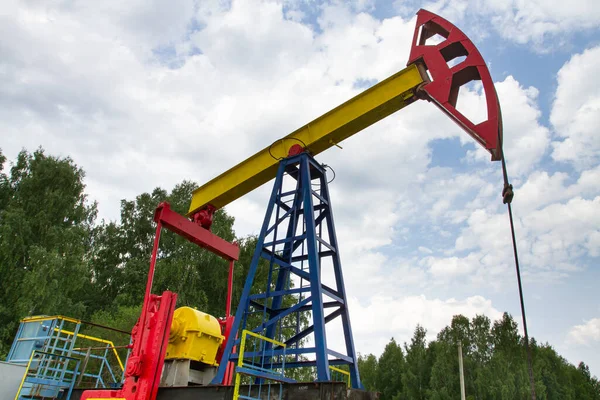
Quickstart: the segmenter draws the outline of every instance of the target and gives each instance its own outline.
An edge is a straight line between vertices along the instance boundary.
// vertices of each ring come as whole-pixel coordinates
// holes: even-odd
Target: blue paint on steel
[[[327,345],[322,294],[323,289],[320,283],[320,275],[321,277],[319,251],[317,244],[317,232],[314,218],[313,201],[313,195],[310,172],[310,165],[308,157],[303,157],[301,161],[300,168],[303,195],[304,199],[304,212],[307,236],[307,250],[309,266],[309,279],[313,301],[312,317],[313,321],[316,352],[317,381],[330,381],[330,374],[327,351]]]
[[[227,362],[222,360],[229,360],[232,353],[233,346],[239,331],[241,332],[240,327],[240,322],[244,321],[242,326],[246,326],[248,313],[246,311],[249,305],[249,298],[260,259],[261,253],[255,250],[237,310],[235,315],[234,322],[224,350],[223,357],[218,369],[215,377],[212,382],[214,384],[220,384],[223,380],[225,375]],[[280,163],[274,186],[271,195],[271,199],[275,198],[277,194],[277,189],[280,185],[283,178],[284,164]],[[258,242],[257,249],[261,248],[264,241],[264,233],[269,229],[269,218],[265,218],[263,224]],[[274,202],[270,200],[266,214],[270,217],[274,207]]]
[[[23,384],[16,396],[19,399],[44,398],[64,398],[69,399],[79,372],[80,360],[76,358],[72,357],[45,352],[34,351],[32,357],[35,362],[32,361],[25,373]],[[52,365],[57,365],[57,367],[52,367]]]
[[[296,383],[296,381],[294,380],[278,374],[274,374],[266,371],[261,371],[260,369],[256,368],[236,367],[236,371],[245,375],[248,375],[263,379],[273,380],[273,381],[289,383]]]
[[[267,209],[230,335],[217,374],[212,383],[217,384],[222,381],[228,364],[224,360],[236,361],[238,356],[234,348],[240,341],[235,338],[244,328],[287,344],[286,354],[295,357],[292,362],[285,362],[285,368],[316,366],[317,381],[331,381],[329,365],[348,365],[352,388],[362,388],[358,368],[347,305],[347,300],[325,169],[306,152],[280,161]],[[343,352],[327,348],[326,324],[337,318],[341,319],[345,342]],[[267,342],[263,352],[250,353],[275,366],[273,357],[283,354],[283,349]],[[321,282],[321,261],[329,257],[335,280],[335,287],[329,287]],[[261,288],[254,284],[260,268],[268,268],[268,273],[261,273],[263,281]],[[312,334],[313,347],[301,348],[302,341]],[[300,324],[301,317],[306,318],[309,311],[308,324]],[[291,287],[292,277],[299,287]],[[293,316],[297,319],[290,326],[290,320]]]
[[[74,370],[75,363],[66,362],[86,357],[86,351],[79,351],[76,345],[81,327],[81,323],[57,316],[39,320],[33,319],[26,319],[21,322],[6,361],[13,364],[27,365],[33,354],[32,366],[36,368],[27,374],[22,393],[24,397],[32,393],[43,393],[45,397],[56,397],[73,385],[77,377],[82,376],[88,378],[96,388],[106,388],[108,384],[113,386],[121,384],[121,380],[117,378],[108,360],[111,348],[108,344],[101,355],[91,354],[87,355],[91,359],[98,360],[98,367],[88,371],[79,371],[79,362]],[[103,375],[107,377],[109,382],[105,382]]]

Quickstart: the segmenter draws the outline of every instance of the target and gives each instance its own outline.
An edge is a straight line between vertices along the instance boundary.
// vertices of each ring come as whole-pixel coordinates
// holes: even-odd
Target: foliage
[[[378,359],[372,354],[366,355],[368,356],[359,355],[358,360],[358,365],[361,377],[362,383],[367,391],[377,391],[378,363]]]
[[[402,373],[403,396],[395,396],[395,399],[408,398],[421,400],[425,399],[425,397],[430,376],[431,366],[430,368],[431,360],[427,353],[426,344],[426,330],[418,324],[412,337],[410,345],[405,344],[406,359],[404,371]]]
[[[131,201],[123,200],[121,204],[121,223],[110,222],[98,228],[93,259],[91,263],[95,281],[94,290],[92,294],[94,311],[121,306],[131,306],[138,305],[142,302],[147,279],[149,260],[153,245],[156,226],[153,220],[154,210],[161,201],[169,201],[172,209],[180,213],[186,213],[191,193],[197,186],[194,182],[183,181],[169,193],[158,187],[150,193],[143,193]],[[169,289],[177,293],[179,306],[192,306],[214,315],[224,314],[228,267],[227,262],[189,242],[184,238],[169,231],[162,230],[154,280],[153,289],[157,294]],[[234,239],[233,228],[233,218],[228,216],[222,209],[216,213],[212,231],[230,242]]]
[[[404,355],[401,348],[392,337],[390,342],[386,346],[378,361],[376,370],[377,372],[375,379],[377,390],[381,392],[381,400],[391,400],[402,391],[402,387],[401,374],[404,369]]]
[[[6,354],[20,318],[35,314],[66,314],[76,317],[86,316],[86,287],[91,279],[87,262],[89,258],[93,236],[93,225],[96,215],[96,205],[88,202],[84,190],[84,172],[69,158],[59,158],[47,155],[40,149],[31,154],[25,151],[19,153],[9,172],[5,172],[6,158],[0,153],[0,226],[0,354]]]
[[[458,358],[458,343],[462,345],[465,383],[467,399],[478,400],[527,400],[531,398],[523,338],[519,335],[517,324],[509,314],[505,313],[502,318],[492,324],[486,316],[479,315],[470,320],[462,315],[455,316],[450,324],[438,334],[436,340],[426,343],[426,331],[418,325],[409,344],[404,343],[404,352],[392,338],[378,361],[373,355],[363,356],[359,358],[359,369],[366,387],[379,391],[382,399],[412,400],[417,399],[448,400],[460,398]],[[567,400],[600,400],[600,384],[596,377],[592,377],[584,362],[575,367],[559,356],[549,344],[539,345],[533,339],[530,344],[533,352],[535,382],[537,399],[544,400],[562,399]]]

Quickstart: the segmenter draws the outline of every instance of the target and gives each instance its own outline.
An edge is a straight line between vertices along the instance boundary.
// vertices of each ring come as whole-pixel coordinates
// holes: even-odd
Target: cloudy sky
[[[0,10],[0,148],[11,159],[21,150],[43,146],[50,154],[70,156],[85,169],[88,194],[99,203],[100,217],[109,220],[119,217],[119,201],[160,186],[168,189],[185,178],[202,183],[406,65],[417,10],[422,6],[451,20],[474,40],[488,63],[502,103],[508,171],[517,193],[513,203],[522,267],[530,333],[541,342],[549,342],[571,362],[587,361],[593,374],[600,375],[600,296],[598,292],[600,244],[600,79],[600,5],[596,0],[444,0],[424,2],[413,0],[291,1],[160,0],[104,1],[52,0],[3,0]],[[406,342],[419,322],[433,337],[455,314],[499,316],[505,310],[521,321],[506,209],[501,202],[502,181],[499,163],[490,163],[489,156],[430,103],[416,103],[317,157],[334,168],[337,174],[331,188],[358,352],[379,354],[392,336]],[[268,198],[269,184],[226,207],[236,218],[236,232],[241,235],[258,232]],[[475,119],[484,107],[481,89],[474,85],[459,98],[459,108]]]

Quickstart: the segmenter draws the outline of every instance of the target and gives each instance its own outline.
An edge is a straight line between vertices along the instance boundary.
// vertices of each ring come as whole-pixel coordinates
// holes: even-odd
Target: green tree
[[[398,394],[402,393],[402,375],[405,363],[404,356],[401,346],[392,338],[385,348],[377,363],[377,376],[375,380],[377,389],[381,394],[381,400],[393,400]]]
[[[131,330],[140,313],[156,226],[153,220],[154,209],[162,201],[169,201],[175,211],[185,215],[195,183],[184,181],[169,191],[159,188],[121,203],[121,220],[95,224],[96,205],[89,202],[85,194],[84,173],[71,159],[49,156],[41,149],[31,153],[22,151],[8,169],[7,159],[0,150],[0,356],[5,356],[12,341],[20,318],[33,314],[64,314],[127,331]],[[378,359],[373,355],[358,358],[363,383],[367,389],[380,391],[382,400],[419,399],[444,400],[457,399],[460,393],[458,373],[457,344],[462,343],[468,399],[530,399],[524,343],[513,318],[506,313],[492,324],[486,316],[476,316],[470,321],[463,316],[454,316],[450,325],[439,333],[436,340],[427,344],[425,328],[418,326],[409,345],[399,346],[393,338]],[[216,316],[223,316],[225,309],[228,266],[226,262],[168,231],[163,230],[154,283],[155,294],[169,289],[178,293],[178,306],[190,305]],[[548,344],[539,345],[532,337],[530,345],[533,354],[536,391],[539,400],[600,400],[600,384],[583,362],[576,366],[570,364]],[[258,239],[254,236],[237,239],[240,247],[240,258],[236,265],[234,278],[233,307],[237,307]],[[228,241],[234,241],[233,218],[220,209],[215,216],[212,231]],[[84,332],[112,340],[117,346],[128,343],[129,335],[89,326]],[[263,260],[258,269],[252,292],[265,289],[268,277],[268,264]],[[289,375],[305,381],[314,379],[314,368],[301,368]],[[261,316],[257,313],[248,317],[250,326],[259,325]],[[283,325],[294,326],[296,316],[289,316]],[[307,314],[299,315],[301,327],[308,323]],[[292,328],[280,332],[285,339],[294,333]],[[293,297],[286,297],[284,306],[296,301]]]
[[[598,390],[599,386],[597,380],[591,376],[588,366],[584,362],[580,362],[577,367],[572,373],[573,379],[573,384],[575,399],[595,400],[600,398],[600,393]]]
[[[409,346],[405,344],[405,354],[392,338],[378,361],[373,355],[358,358],[361,376],[367,389],[379,391],[382,399],[390,398],[400,400],[424,399],[433,400],[453,400],[460,397],[459,374],[457,344],[462,343],[463,349],[467,400],[486,400],[507,399],[530,400],[530,388],[523,339],[519,334],[517,324],[509,314],[505,313],[501,318],[493,323],[485,316],[477,315],[470,321],[462,315],[454,316],[450,325],[441,330],[436,340],[426,344],[425,339],[425,330],[418,326]],[[600,400],[600,384],[597,378],[592,376],[586,364],[581,362],[577,367],[567,362],[549,344],[539,345],[532,337],[530,345],[533,353],[536,391],[538,400]],[[397,378],[399,373],[402,377],[401,383]]]
[[[459,398],[460,394],[458,368],[457,366],[455,346],[448,342],[440,339],[438,334],[438,340],[429,344],[429,348],[435,348],[435,355],[431,371],[429,398],[433,400],[449,400]]]
[[[482,399],[486,397],[488,386],[488,382],[492,379],[489,365],[492,357],[493,351],[491,329],[491,322],[488,317],[481,315],[477,315],[471,320],[470,327],[470,339],[471,347],[468,355],[469,365],[470,389],[469,393],[472,393],[476,399]]]
[[[504,313],[501,319],[495,322],[491,330],[492,336],[492,342],[494,346],[494,352],[490,364],[491,373],[490,390],[493,399],[503,400],[528,398],[529,392],[529,388],[526,360],[522,344],[522,339],[518,332],[518,325],[508,313]]]
[[[363,385],[367,391],[377,391],[377,385],[378,363],[377,358],[372,354],[365,356],[359,355],[358,360],[358,366],[361,379]]]
[[[0,353],[5,353],[12,340],[19,319],[27,315],[42,314],[69,314],[75,317],[83,317],[86,311],[85,294],[89,291],[90,281],[87,262],[91,249],[94,222],[96,217],[96,205],[88,202],[83,181],[85,174],[70,158],[59,158],[47,155],[40,149],[31,154],[25,151],[19,153],[8,174],[4,172],[5,156],[0,156],[2,167],[0,171]]]
[[[96,299],[97,310],[111,308],[138,306],[143,299],[156,229],[156,225],[153,220],[154,212],[158,204],[163,201],[168,201],[174,211],[185,214],[193,191],[197,186],[194,182],[184,181],[174,187],[170,193],[160,188],[156,188],[150,193],[139,194],[134,200],[121,200],[121,221],[107,223],[97,229],[92,270],[95,281],[95,292],[91,297]],[[189,242],[184,238],[163,228],[161,235],[153,286],[154,294],[169,290],[178,293],[178,306],[191,306],[215,316],[224,316],[227,287],[228,263],[217,256]],[[233,219],[223,210],[217,210],[211,231],[230,242],[235,239],[233,229]]]
[[[430,374],[431,369],[427,355],[426,336],[426,330],[418,324],[412,337],[410,345],[405,344],[406,360],[405,367],[402,376],[403,394],[404,398],[418,400],[425,400],[429,387]]]

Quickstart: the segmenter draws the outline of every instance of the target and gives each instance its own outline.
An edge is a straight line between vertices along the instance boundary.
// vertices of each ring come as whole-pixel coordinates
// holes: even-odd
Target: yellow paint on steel
[[[239,355],[237,364],[238,368],[243,366],[244,355],[245,349],[246,339],[248,335],[252,336],[260,340],[263,340],[284,348],[286,348],[286,344],[278,341],[258,334],[248,330],[243,330],[240,345]],[[236,376],[234,388],[233,400],[239,400],[239,388],[241,381],[240,373],[236,371]]]
[[[99,338],[87,335],[81,334],[77,334],[77,338],[87,339],[101,343],[108,344],[112,350],[115,355],[122,372],[124,370],[124,366],[112,341]],[[74,332],[57,328],[53,330],[72,336],[75,334]]]
[[[83,321],[72,318],[59,315],[55,315],[53,316],[35,316],[23,318],[20,322],[24,322],[28,323],[35,322],[43,322],[43,321],[59,319],[77,324],[79,324]],[[124,366],[112,341],[101,339],[96,337],[79,334],[77,336],[84,339],[89,339],[98,342],[110,345],[116,357],[120,367],[123,372]],[[74,335],[74,332],[54,328],[54,330],[63,333],[70,335]]]
[[[61,319],[65,321],[74,323],[78,324],[82,322],[81,321],[76,319],[59,315],[55,315],[53,316],[35,316],[23,318],[20,322],[40,322],[44,321],[57,319]]]
[[[416,88],[428,79],[425,73],[421,71],[417,65],[412,65],[372,87],[276,142],[198,188],[193,193],[188,215],[192,214],[209,204],[217,208],[221,208],[265,183],[275,177],[278,165],[278,159],[286,157],[291,146],[295,144],[305,145],[311,153],[315,155],[333,146],[337,146],[340,142],[411,103],[416,99],[415,94]]]
[[[28,373],[33,359],[34,357],[35,351],[32,351],[32,353],[29,360],[24,374],[20,384],[14,400],[18,400],[19,398]]]
[[[282,347],[286,347],[285,343],[266,337],[251,331],[245,330],[244,330],[242,335],[246,334],[254,337],[258,339],[263,340]],[[243,352],[244,351],[240,350],[240,355],[243,360]],[[238,362],[239,364],[239,359]]]
[[[336,372],[340,373],[347,376],[347,386],[350,387],[351,385],[351,381],[350,374],[349,372],[333,366],[329,366],[329,369]]]

